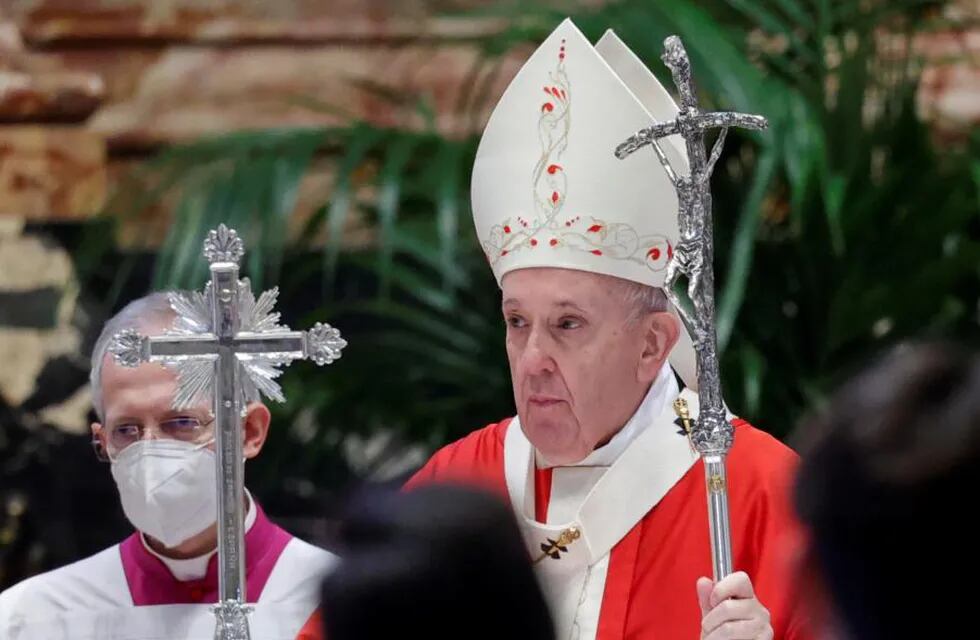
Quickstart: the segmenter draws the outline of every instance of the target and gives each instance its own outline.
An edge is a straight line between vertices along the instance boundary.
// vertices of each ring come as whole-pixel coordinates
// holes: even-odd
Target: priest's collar
[[[177,559],[165,557],[157,552],[147,543],[145,535],[141,531],[139,537],[144,548],[152,555],[161,561],[178,581],[200,580],[205,577],[210,559],[217,551],[217,549],[196,557],[184,559]],[[245,518],[245,533],[249,533],[257,518],[257,512],[253,499],[246,488],[245,493],[247,505],[247,510]]]

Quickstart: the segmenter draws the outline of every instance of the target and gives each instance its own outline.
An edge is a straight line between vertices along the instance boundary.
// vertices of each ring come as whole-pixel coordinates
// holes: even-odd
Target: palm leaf
[[[344,155],[338,166],[337,179],[326,214],[327,222],[328,238],[324,254],[324,269],[327,274],[335,274],[343,238],[343,232],[351,206],[353,185],[352,178],[354,172],[361,164],[372,147],[383,139],[383,132],[375,128],[362,124],[357,124],[351,130]],[[324,287],[324,295],[329,294],[332,289],[332,275],[329,275]]]
[[[719,352],[724,352],[729,340],[743,302],[752,268],[752,259],[757,231],[761,215],[762,202],[772,183],[776,171],[777,160],[774,152],[767,151],[760,157],[746,201],[743,205],[736,228],[724,285],[719,298],[716,327]]]

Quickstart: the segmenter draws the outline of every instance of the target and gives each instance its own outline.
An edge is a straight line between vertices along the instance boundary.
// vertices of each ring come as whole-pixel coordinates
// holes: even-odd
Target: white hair
[[[169,297],[170,292],[155,292],[131,302],[106,322],[94,346],[91,358],[90,383],[95,410],[100,420],[105,420],[102,392],[101,378],[104,360],[114,336],[125,329],[136,329],[144,332],[157,330],[162,326],[170,326],[177,315],[170,305]]]
[[[628,309],[628,318],[630,322],[635,322],[648,313],[667,312],[669,304],[665,292],[660,288],[637,282],[616,278],[621,297]]]

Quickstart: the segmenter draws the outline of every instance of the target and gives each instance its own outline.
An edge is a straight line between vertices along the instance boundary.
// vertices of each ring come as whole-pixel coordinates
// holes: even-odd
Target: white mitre
[[[475,228],[498,283],[509,271],[534,267],[558,267],[604,274],[662,288],[667,264],[678,238],[678,204],[675,190],[651,148],[620,161],[613,150],[630,136],[653,123],[674,119],[679,111],[668,93],[639,59],[609,30],[594,48],[572,22],[567,18],[531,56],[502,95],[488,122],[476,155],[472,176],[471,195]],[[690,337],[684,331],[669,360],[689,388],[696,389],[695,359]],[[677,174],[689,173],[683,140],[674,135],[660,143]]]

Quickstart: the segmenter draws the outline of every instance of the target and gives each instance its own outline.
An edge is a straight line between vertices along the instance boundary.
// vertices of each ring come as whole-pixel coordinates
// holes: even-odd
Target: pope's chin
[[[521,422],[525,435],[538,452],[552,465],[568,464],[577,462],[589,454],[588,450],[582,451],[582,444],[578,438],[578,426],[567,403],[563,401],[532,401],[525,404]]]

